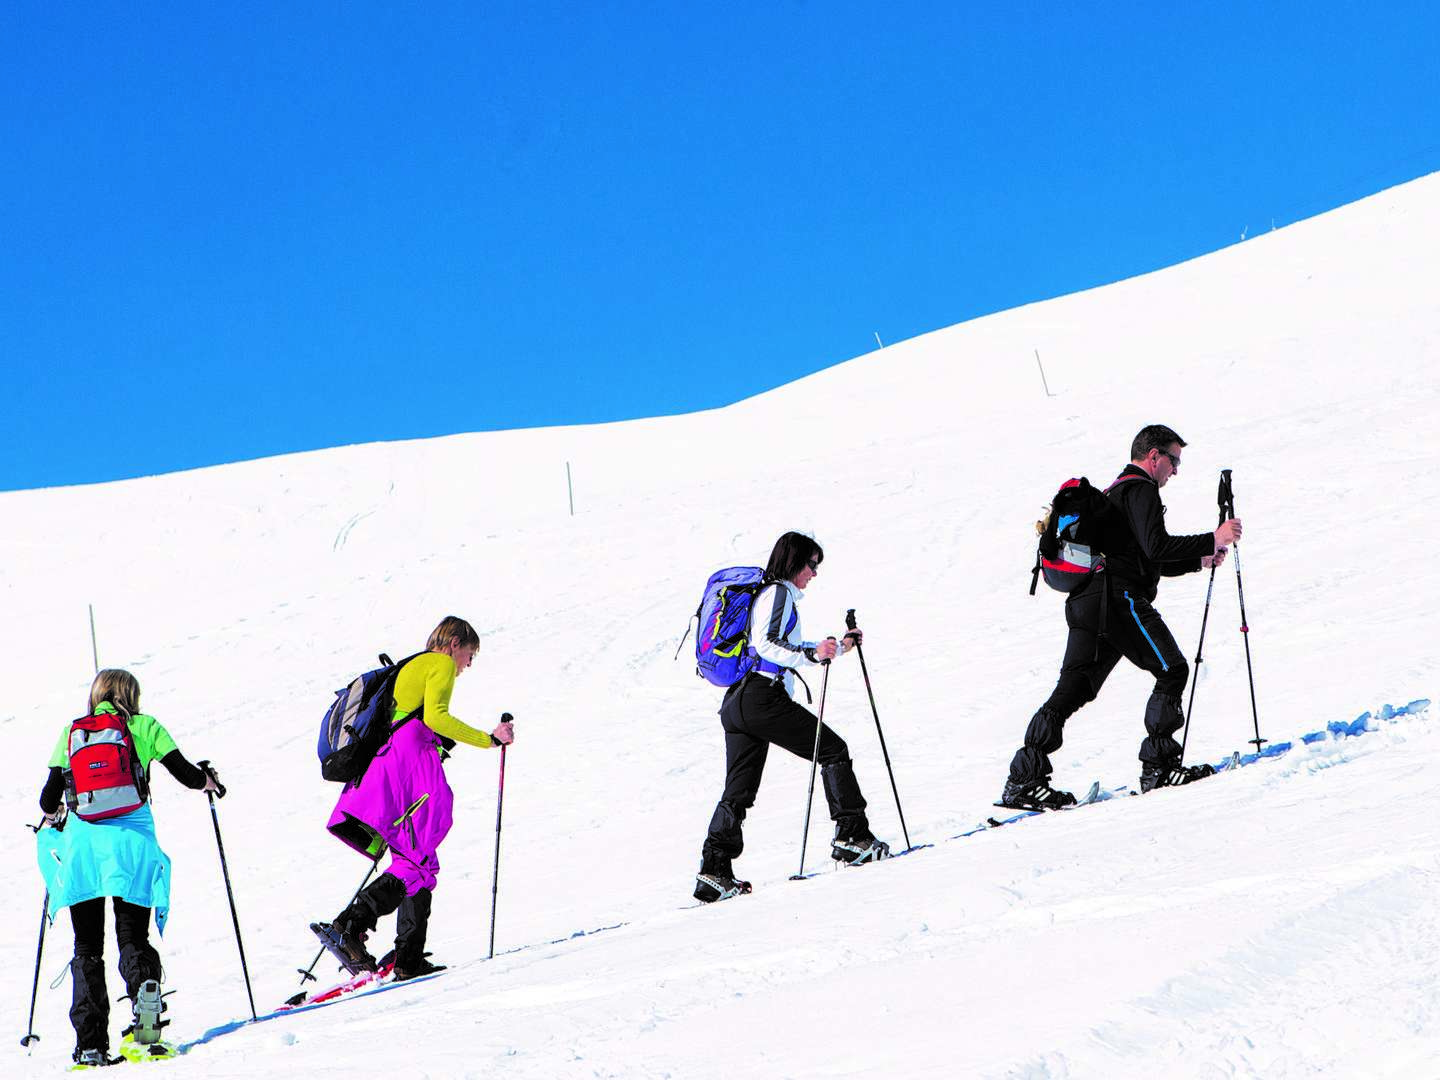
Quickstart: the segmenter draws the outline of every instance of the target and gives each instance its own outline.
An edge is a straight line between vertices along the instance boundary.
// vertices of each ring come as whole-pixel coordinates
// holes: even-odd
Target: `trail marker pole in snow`
[[[821,736],[831,660],[823,660],[822,688],[818,712],[814,744],[812,752],[812,764],[802,838],[802,845],[799,868],[791,880],[803,880],[806,850],[813,800],[813,794],[818,763],[818,753]]]
[[[506,756],[508,745],[501,743],[501,749],[497,801],[496,833],[494,863],[492,878],[492,906],[488,959],[493,959],[498,898],[498,879],[500,863],[500,853]],[[501,718],[502,723],[509,722],[513,723],[513,716],[506,711]]]
[[[228,868],[228,863],[224,851],[215,800],[217,795],[223,798],[227,790],[219,783],[207,759],[196,763],[216,785],[217,791],[205,791],[211,811],[220,862],[235,931],[244,980],[253,1020],[258,1018],[255,1007],[248,970]]]
[[[304,985],[307,981],[316,981],[313,970],[327,950],[322,946],[308,968],[296,969],[301,976],[302,991],[286,1001],[286,1005],[298,1005],[303,1001],[306,995],[303,989]],[[353,895],[349,903],[353,904],[368,883],[378,866],[378,859],[370,865],[365,876]]]
[[[1182,735],[1182,746],[1181,763],[1183,764],[1193,703],[1203,661],[1202,654],[1217,567],[1212,562],[1202,618],[1202,624],[1191,676],[1190,694],[1185,713],[1185,723]],[[1217,494],[1219,509],[1219,520],[1217,528],[1225,522],[1229,508],[1227,504],[1227,480],[1230,470],[1223,470]]]
[[[570,463],[566,461],[567,489],[569,500],[569,510],[570,516],[574,517],[573,492],[573,486]]]
[[[21,1045],[28,1049],[33,1042],[39,1041],[40,1036],[33,1031],[33,1022],[38,993],[38,986],[48,914],[48,889],[44,896],[39,932],[32,994],[26,1035],[21,1038]],[[29,826],[37,835],[44,826],[43,820],[40,825]]]
[[[1240,560],[1239,543],[1238,538],[1234,545],[1234,556],[1238,596],[1241,619],[1240,629],[1244,644],[1255,737],[1251,742],[1259,753],[1266,741],[1260,735],[1258,724],[1258,710],[1256,702],[1251,655],[1248,636],[1249,632],[1248,621],[1245,610]],[[1234,502],[1230,469],[1222,469],[1221,490],[1225,508],[1230,517],[1234,518]]]
[[[92,658],[95,670],[98,674],[99,669],[98,664],[98,650],[96,642],[95,621],[94,622],[93,604],[87,605],[89,610],[89,618],[92,643]]]
[[[906,845],[906,852],[912,847],[904,819],[893,770],[884,738],[861,644],[857,638],[855,645],[877,729],[877,733],[889,776]],[[848,630],[855,631],[857,627],[855,609],[847,609],[846,624]]]
[[[1034,352],[1039,370],[1042,377],[1042,383],[1047,397],[1051,397],[1055,396],[1048,388],[1048,381],[1046,377],[1037,347]]]

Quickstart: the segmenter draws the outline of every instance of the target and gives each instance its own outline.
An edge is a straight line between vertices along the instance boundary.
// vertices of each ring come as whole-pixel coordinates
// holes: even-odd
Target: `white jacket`
[[[791,670],[819,664],[814,651],[818,642],[803,640],[796,604],[804,594],[790,581],[781,581],[766,586],[755,597],[750,614],[749,643],[764,663],[756,668],[768,676],[774,676],[776,667],[784,669],[779,673],[787,693],[794,697],[794,678]],[[792,612],[795,620],[791,626]]]

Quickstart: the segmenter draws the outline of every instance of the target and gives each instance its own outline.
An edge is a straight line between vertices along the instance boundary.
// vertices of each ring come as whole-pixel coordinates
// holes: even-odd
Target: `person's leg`
[[[342,933],[364,940],[365,935],[375,930],[378,920],[395,911],[406,898],[406,885],[396,876],[388,871],[379,876],[357,895],[350,905],[335,918],[333,926]]]
[[[701,873],[733,878],[732,861],[743,852],[742,826],[748,809],[754,805],[768,754],[768,744],[744,728],[742,698],[744,684],[727,693],[721,712],[726,748],[726,778],[724,790],[712,816],[702,850]]]
[[[1128,660],[1155,676],[1155,685],[1145,707],[1144,720],[1147,735],[1141,744],[1139,758],[1145,765],[1166,769],[1179,766],[1182,748],[1173,736],[1184,724],[1182,696],[1189,674],[1188,664],[1160,615],[1149,602],[1126,591],[1122,596],[1123,610],[1116,613],[1124,630],[1117,638]]]
[[[108,1054],[109,1044],[108,1026],[109,1006],[103,963],[105,898],[96,898],[69,906],[75,941],[74,957],[71,962],[72,984],[72,1005],[69,1015],[76,1034],[76,1051],[99,1050]]]
[[[439,969],[425,960],[425,947],[433,894],[429,888],[422,888],[412,895],[405,897],[398,906],[395,946],[394,969],[398,980]]]
[[[1102,581],[1092,583],[1086,590],[1066,603],[1068,637],[1059,679],[1050,696],[1031,718],[1022,746],[1012,758],[1009,778],[1011,786],[1023,788],[1048,780],[1054,770],[1049,756],[1062,746],[1064,723],[1083,705],[1094,700],[1121,655],[1101,634],[1101,604],[1107,601],[1106,584]]]
[[[867,804],[860,789],[846,742],[828,725],[820,724],[817,762],[822,768],[822,783],[830,816],[836,825],[836,840],[873,841],[865,811]],[[746,730],[808,761],[817,748],[815,742],[818,717],[776,686],[763,686],[761,691],[747,699]]]
[[[126,987],[127,994],[133,999],[141,983],[147,980],[162,978],[162,968],[159,956],[148,937],[151,914],[151,908],[133,904],[119,897],[113,899],[117,942],[119,949],[119,971]]]

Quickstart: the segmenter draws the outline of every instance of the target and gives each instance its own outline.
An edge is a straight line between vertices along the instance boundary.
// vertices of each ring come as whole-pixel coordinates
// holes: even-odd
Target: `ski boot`
[[[1048,777],[1028,784],[1007,780],[1003,793],[997,805],[1009,809],[1042,811],[1055,810],[1075,805],[1077,800],[1072,793],[1053,789],[1048,785]]]
[[[110,1057],[108,1051],[100,1049],[88,1049],[82,1050],[77,1048],[72,1055],[74,1063],[70,1071],[76,1071],[119,1064],[125,1060],[121,1057]]]
[[[401,982],[423,977],[446,970],[447,966],[433,963],[429,958],[431,954],[426,953],[416,964],[403,966],[397,965],[393,968],[393,981]]]
[[[323,945],[350,975],[355,976],[363,972],[376,972],[377,968],[375,959],[365,948],[363,935],[358,936],[349,932],[338,921],[334,924],[326,922],[311,923],[310,927]]]
[[[166,1008],[159,980],[149,979],[141,982],[132,1001],[133,1019],[125,1034],[132,1037],[135,1044],[145,1045],[159,1043],[162,1029],[169,1021],[159,1019]]]
[[[1157,788],[1164,787],[1185,785],[1214,775],[1215,770],[1209,763],[1196,766],[1185,766],[1181,765],[1163,766],[1146,763],[1143,768],[1140,779],[1141,793],[1147,793]]]
[[[872,836],[861,838],[841,838],[837,836],[832,842],[831,858],[835,861],[852,866],[881,860],[890,857],[890,850],[887,844],[876,839]]]
[[[696,875],[696,886],[693,894],[696,899],[706,903],[711,903],[750,893],[753,889],[750,882],[737,879],[727,874],[701,872]]]

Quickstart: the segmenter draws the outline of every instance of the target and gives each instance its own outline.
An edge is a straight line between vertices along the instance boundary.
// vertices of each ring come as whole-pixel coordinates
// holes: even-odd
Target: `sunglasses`
[[[814,573],[818,572],[818,568],[820,564],[820,560],[818,559],[812,559],[807,561],[806,565],[811,572]]]
[[[1164,457],[1168,458],[1174,470],[1178,470],[1181,464],[1181,459],[1168,451],[1161,450],[1159,451]]]

